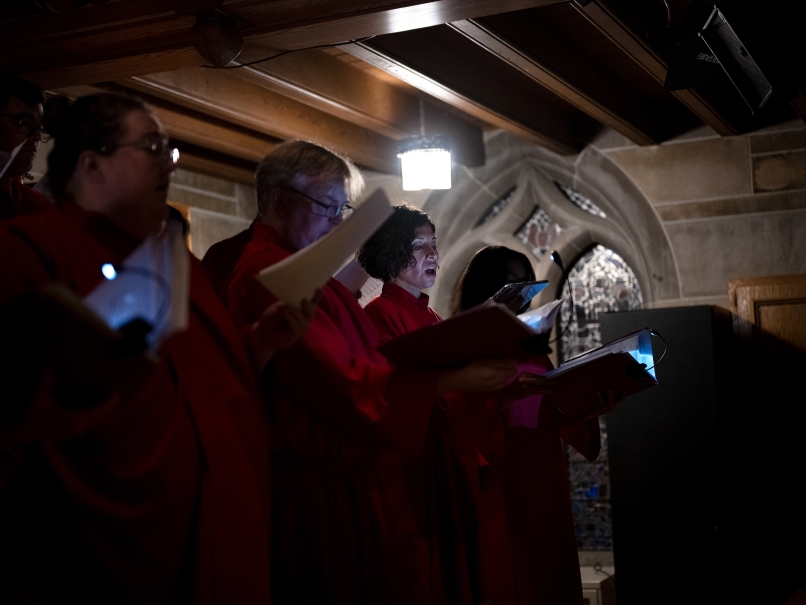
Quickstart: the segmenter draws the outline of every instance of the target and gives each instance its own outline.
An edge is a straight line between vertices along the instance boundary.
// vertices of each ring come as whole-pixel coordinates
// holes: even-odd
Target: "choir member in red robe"
[[[515,368],[512,361],[481,363],[452,373],[393,369],[375,350],[380,341],[377,331],[351,293],[334,279],[323,287],[323,298],[306,333],[297,345],[278,353],[272,363],[273,472],[272,529],[273,592],[277,603],[429,603],[430,599],[428,544],[421,539],[404,485],[400,458],[420,456],[437,394],[463,387],[495,390]],[[247,325],[273,297],[254,278],[258,272],[321,238],[342,222],[343,213],[361,185],[361,177],[348,161],[312,143],[292,140],[277,147],[257,168],[258,218],[252,227],[252,235],[229,281],[224,300],[238,323]]]
[[[499,590],[499,603],[582,603],[582,592],[566,462],[561,439],[570,444],[589,460],[596,460],[600,447],[598,419],[594,416],[585,421],[571,422],[552,406],[542,405],[541,394],[517,399],[507,407],[503,416],[503,441],[492,440],[483,452],[490,463],[481,486],[480,502],[481,516],[498,572],[494,574]],[[476,253],[457,283],[452,308],[454,314],[484,302],[505,284],[535,280],[531,264],[525,255],[504,247],[487,247]],[[519,371],[542,374],[553,368],[547,356],[541,356],[519,366]],[[616,405],[611,397],[598,402],[599,413],[606,413]]]
[[[19,465],[2,491],[0,600],[14,602],[150,603],[270,603],[269,561],[269,446],[267,424],[250,368],[266,364],[277,317],[269,310],[256,325],[239,332],[220,303],[201,264],[191,257],[189,327],[161,343],[156,368],[143,382],[118,393],[88,425],[86,409],[76,413],[77,423],[71,427],[69,410],[83,403],[74,396],[43,403],[49,396],[47,378],[35,392],[33,414],[23,411],[16,426],[0,426],[0,443],[21,433],[30,437]],[[166,195],[173,163],[166,136],[155,118],[140,101],[110,93],[81,98],[64,114],[49,161],[50,186],[60,199],[58,210],[10,220],[0,227],[0,303],[8,304],[41,285],[59,283],[83,297],[100,284],[103,264],[119,265],[144,238],[159,231],[167,215]],[[244,337],[254,343],[251,357],[244,345]]]
[[[473,603],[486,599],[507,603],[513,582],[502,581],[500,575],[512,577],[510,557],[496,551],[488,534],[489,525],[479,504],[481,491],[480,472],[487,473],[487,462],[480,452],[497,434],[502,437],[500,405],[530,389],[543,389],[538,385],[530,385],[526,374],[509,388],[481,400],[455,393],[443,398],[442,406],[434,410],[425,453],[416,464],[408,467],[413,499],[421,505],[424,525],[421,529],[429,541],[432,554],[432,584],[434,602]],[[428,215],[412,207],[401,205],[395,207],[393,216],[359,250],[358,259],[371,276],[384,281],[382,293],[368,304],[365,310],[378,328],[385,341],[441,321],[440,316],[428,306],[429,297],[421,291],[434,286],[437,274],[439,257],[435,228]]]
[[[429,545],[431,603],[473,604],[486,600],[479,572],[478,516],[461,458],[462,454],[474,464],[475,450],[462,451],[451,435],[447,408],[452,400],[449,396],[432,413],[424,452],[419,458],[404,465],[410,496],[418,513],[419,530]],[[359,262],[371,276],[384,281],[383,292],[365,307],[365,311],[379,331],[383,342],[441,321],[441,317],[429,307],[429,297],[421,290],[433,286],[436,276],[439,255],[434,225],[425,213],[403,205],[394,207],[394,213],[361,249],[358,255]]]
[[[0,76],[0,171],[5,166],[15,148],[23,144],[17,155],[0,178],[0,219],[8,219],[48,209],[52,206],[48,198],[22,183],[22,177],[31,170],[39,142],[45,137],[42,124],[44,96],[36,86],[24,80],[8,76]]]

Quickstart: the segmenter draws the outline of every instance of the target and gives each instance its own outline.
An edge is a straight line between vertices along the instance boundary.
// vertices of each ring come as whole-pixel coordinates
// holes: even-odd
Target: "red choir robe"
[[[0,219],[9,219],[54,208],[48,198],[27,185],[23,184],[20,177],[4,178],[0,184]]]
[[[591,460],[597,458],[599,443],[598,423],[566,423],[553,405],[542,406],[540,395],[511,403],[503,415],[485,409],[497,406],[478,406],[480,397],[470,397],[478,404],[451,420],[455,453],[462,459],[475,495],[479,519],[478,564],[482,593],[499,605],[520,604],[573,604],[583,602],[567,468],[560,436]],[[417,299],[396,285],[386,283],[382,293],[367,305],[366,310],[386,340],[440,321],[439,314],[427,307],[429,297],[422,295]],[[518,371],[543,374],[552,368],[546,355],[519,366]],[[483,452],[481,469],[472,453],[476,446]]]
[[[486,586],[481,577],[477,507],[466,465],[478,472],[478,452],[471,440],[455,440],[451,430],[450,412],[443,408],[452,408],[451,402],[433,409],[426,446],[422,455],[418,460],[404,464],[409,492],[418,515],[420,530],[430,549],[430,603],[471,604],[480,602],[495,596],[485,593]],[[441,317],[429,306],[429,297],[424,293],[418,298],[393,283],[388,282],[383,285],[382,293],[367,304],[365,311],[378,329],[383,342],[441,321]],[[454,396],[449,398],[454,405],[460,400]]]
[[[217,297],[199,262],[191,257],[189,329],[168,338],[159,349],[161,363],[148,379],[80,437],[61,443],[29,445],[18,470],[3,490],[2,539],[2,590],[28,602],[169,603],[268,603],[270,599],[269,572],[269,448],[267,424],[241,337]],[[84,211],[72,203],[61,209],[15,219],[0,226],[0,301],[11,299],[24,286],[59,282],[84,297],[102,280],[101,265],[121,262],[138,244],[116,229],[104,215]]]
[[[272,536],[273,592],[277,603],[427,603],[428,587],[422,585],[428,563],[428,547],[420,537],[405,489],[400,457],[417,457],[422,450],[435,397],[437,376],[436,372],[393,370],[376,350],[380,340],[376,329],[348,290],[333,279],[323,287],[323,298],[304,336],[293,347],[275,354],[268,374],[273,432]],[[273,229],[257,222],[228,286],[224,301],[239,325],[251,323],[275,299],[254,277],[260,270],[289,256],[295,250]]]
[[[552,405],[542,405],[542,396],[537,395],[513,402],[504,412],[503,449],[492,448],[484,451],[491,464],[483,485],[480,504],[490,539],[492,560],[511,569],[513,584],[500,583],[501,604],[530,604],[557,603],[580,605],[583,601],[575,532],[570,497],[570,487],[563,440],[591,460],[595,459],[600,448],[598,420],[585,423],[569,421]],[[519,373],[543,374],[552,369],[551,363],[545,355],[519,365]],[[501,566],[496,578],[504,581],[507,575]]]
[[[251,237],[253,225],[230,238],[218,242],[210,247],[202,259],[202,264],[209,275],[216,293],[223,299],[235,267]]]

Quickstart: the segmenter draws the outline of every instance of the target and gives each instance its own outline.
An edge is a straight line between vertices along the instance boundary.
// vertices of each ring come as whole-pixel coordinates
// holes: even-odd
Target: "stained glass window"
[[[551,251],[555,242],[561,231],[560,226],[555,222],[540,208],[536,207],[535,211],[531,217],[515,234],[524,245],[531,250],[533,254],[538,260]]]
[[[597,245],[579,259],[569,272],[566,288],[573,288],[574,310],[573,321],[561,339],[559,355],[562,360],[601,345],[599,314],[606,312],[633,310],[642,308],[642,297],[640,287],[632,270],[620,256],[610,249]],[[607,456],[607,434],[604,422],[600,417],[600,427],[602,438],[602,447],[597,461],[589,462],[571,447],[567,447],[572,506],[575,521],[578,549],[583,550],[612,550],[612,532],[609,490],[609,468]],[[567,302],[561,310],[561,327],[565,328],[572,316]]]
[[[490,221],[503,211],[503,210],[512,200],[516,190],[514,186],[496,200],[493,203],[484,213],[474,226],[476,228]]]
[[[589,199],[571,188],[563,185],[555,181],[555,184],[558,188],[566,197],[570,201],[579,208],[591,214],[602,218],[606,218],[606,214]]]

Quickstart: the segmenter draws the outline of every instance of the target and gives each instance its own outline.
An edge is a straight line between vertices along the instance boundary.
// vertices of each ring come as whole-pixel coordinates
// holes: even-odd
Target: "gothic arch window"
[[[480,218],[474,226],[474,229],[486,224],[500,214],[509,204],[512,200],[516,191],[516,186],[513,186],[501,196],[495,200]]]
[[[602,218],[606,218],[606,214],[592,201],[573,189],[555,181],[555,185],[565,196],[572,203],[579,208],[595,216]]]
[[[550,252],[554,244],[561,232],[561,227],[543,210],[537,205],[532,215],[517,231],[515,235],[532,253],[540,261],[544,256]]]
[[[571,324],[560,340],[559,359],[564,360],[601,344],[599,317],[601,313],[640,309],[643,304],[641,290],[635,275],[628,265],[616,252],[597,244],[578,259],[569,272],[565,288],[573,289],[574,309],[573,320],[568,305],[563,305],[560,325],[564,328],[571,319]],[[567,447],[567,455],[573,512],[579,550],[612,550],[612,530],[609,488],[609,467],[607,455],[607,433],[605,424],[600,417],[602,447],[597,461],[589,462],[572,448]]]

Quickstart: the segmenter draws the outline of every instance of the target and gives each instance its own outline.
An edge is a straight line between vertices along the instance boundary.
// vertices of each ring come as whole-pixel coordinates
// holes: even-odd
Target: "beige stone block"
[[[256,214],[257,210],[256,191],[256,187],[237,182],[236,187],[237,211],[237,217],[252,219]]]
[[[806,149],[806,128],[801,129],[769,133],[753,135],[750,136],[751,148],[751,153],[755,154],[794,150],[797,149]]]
[[[236,186],[235,182],[221,178],[195,172],[177,167],[172,178],[172,183],[186,187],[226,197],[235,197],[236,193]]]
[[[632,148],[637,147],[637,145],[621,134],[609,128],[604,128],[590,141],[589,145],[601,151],[612,149],[631,147]]]
[[[655,207],[663,222],[672,221],[755,213],[800,209],[806,209],[806,190],[788,192],[759,194],[740,197],[669,204]]]
[[[710,126],[703,124],[670,139],[662,143],[665,145],[671,144],[683,141],[689,141],[699,139],[714,138],[712,139],[720,138],[720,135]]]
[[[183,186],[171,183],[168,193],[168,201],[177,202],[195,208],[226,214],[237,215],[238,211],[237,198],[227,198],[210,194],[198,189],[190,189]]]
[[[651,202],[666,202],[746,194],[751,193],[751,181],[748,140],[744,137],[726,137],[631,149],[616,150],[604,153],[626,173]]]
[[[190,214],[192,245],[192,251],[195,256],[201,259],[209,248],[217,242],[230,237],[247,228],[252,221],[239,218],[192,208]]]
[[[755,191],[780,191],[806,188],[806,150],[785,153],[753,157],[753,178]]]
[[[699,220],[681,221],[666,224],[666,228],[676,259],[681,279],[682,297],[714,296],[727,295],[727,282],[731,279],[772,275],[798,274],[806,272],[806,210],[792,211]]]

